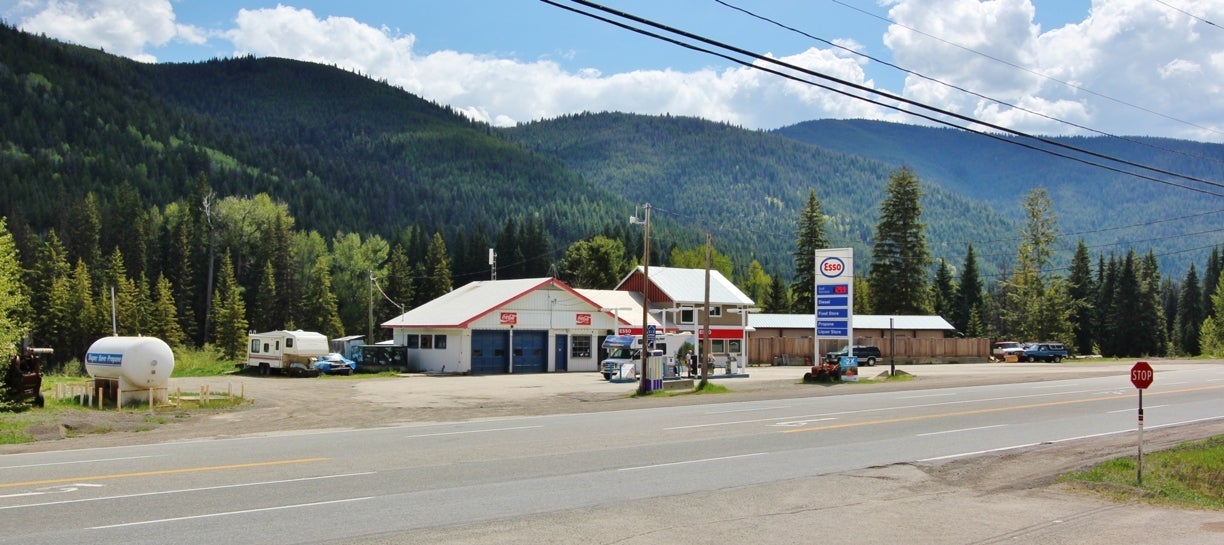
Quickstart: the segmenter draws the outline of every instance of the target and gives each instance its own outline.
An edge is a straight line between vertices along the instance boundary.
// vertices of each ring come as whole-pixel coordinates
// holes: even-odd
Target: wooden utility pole
[[[708,383],[708,379],[710,370],[710,356],[712,345],[710,337],[710,274],[712,258],[711,255],[712,251],[711,234],[707,232],[706,237],[706,260],[705,275],[704,298],[704,315],[702,359],[702,375],[698,389],[704,388]]]

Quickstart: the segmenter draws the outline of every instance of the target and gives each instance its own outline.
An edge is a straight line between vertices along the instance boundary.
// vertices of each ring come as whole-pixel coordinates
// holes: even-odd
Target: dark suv
[[[874,366],[877,360],[881,358],[881,351],[877,346],[863,345],[853,345],[853,355],[857,357],[860,364],[864,364],[868,366]],[[840,357],[848,355],[848,351],[845,347],[838,351],[826,353],[824,357],[824,361],[830,364],[839,363]]]

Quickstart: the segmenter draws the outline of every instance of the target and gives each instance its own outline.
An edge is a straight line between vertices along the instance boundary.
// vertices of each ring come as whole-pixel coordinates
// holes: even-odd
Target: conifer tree
[[[1204,270],[1202,281],[1203,287],[1203,302],[1202,307],[1206,317],[1216,317],[1220,316],[1214,308],[1212,301],[1219,279],[1224,268],[1224,255],[1221,255],[1220,249],[1213,247],[1212,251],[1208,257]]]
[[[1094,327],[1097,295],[1092,276],[1091,261],[1087,246],[1081,237],[1073,257],[1068,277],[1068,286],[1070,298],[1078,303],[1076,308],[1071,317],[1074,336],[1074,350],[1076,354],[1089,354],[1093,353]]]
[[[177,318],[177,307],[174,299],[172,283],[163,275],[159,274],[155,284],[153,302],[150,313],[150,325],[149,334],[162,340],[172,347],[182,347],[185,341],[185,336],[179,325]]]
[[[227,251],[223,256],[221,265],[217,275],[217,289],[212,299],[215,318],[213,322],[215,328],[214,341],[217,348],[226,359],[236,362],[245,352],[248,328],[245,305],[240,288],[234,275],[233,263]]]
[[[967,249],[960,279],[955,296],[955,308],[952,318],[952,325],[968,337],[983,335],[980,311],[983,287],[979,274],[975,252],[971,243]],[[978,309],[978,321],[975,335],[970,335],[970,315]]]
[[[814,296],[816,267],[815,250],[829,248],[830,244],[825,227],[826,219],[814,189],[810,189],[808,198],[797,219],[796,234],[796,248],[793,254],[795,269],[795,275],[790,292],[790,298],[792,302],[792,312],[806,314],[815,313],[815,300]]]
[[[336,338],[343,335],[343,325],[339,316],[336,297],[332,291],[329,258],[321,255],[316,261],[310,272],[308,281],[305,288],[301,320],[301,324],[304,329],[321,333],[329,338]]]
[[[51,310],[53,306],[53,287],[57,281],[67,279],[71,272],[65,249],[57,236],[55,230],[51,230],[36,251],[38,256],[33,267],[28,273],[26,284],[29,288],[29,300],[32,313],[31,317],[32,335],[35,342],[50,346],[60,324]]]
[[[1196,356],[1200,354],[1199,334],[1203,318],[1203,312],[1201,306],[1202,296],[1196,269],[1194,264],[1192,263],[1183,282],[1179,299],[1176,338],[1177,348],[1181,355]]]
[[[927,267],[931,260],[926,244],[920,202],[922,195],[918,178],[907,166],[891,174],[887,188],[887,196],[881,205],[872,252],[872,261],[868,278],[872,312],[879,314],[921,315],[930,313]]]
[[[386,269],[385,281],[380,283],[385,297],[382,297],[377,316],[384,321],[411,309],[414,289],[414,280],[412,274],[412,268],[409,263],[407,255],[403,246],[398,243],[392,248]]]
[[[424,263],[426,275],[423,286],[424,295],[428,301],[450,292],[452,288],[451,280],[450,261],[445,242],[440,233],[435,233]]]
[[[775,314],[784,314],[791,312],[792,304],[786,283],[781,277],[781,275],[773,275],[771,282],[769,294],[763,305],[764,313]]]
[[[951,271],[945,260],[941,258],[935,275],[931,299],[934,313],[946,319],[952,318],[956,297],[956,289],[954,285]]]
[[[262,332],[283,329],[284,323],[277,320],[277,308],[280,303],[277,287],[275,271],[271,258],[264,263],[261,278],[254,297],[254,307],[251,313],[250,324],[253,329]]]

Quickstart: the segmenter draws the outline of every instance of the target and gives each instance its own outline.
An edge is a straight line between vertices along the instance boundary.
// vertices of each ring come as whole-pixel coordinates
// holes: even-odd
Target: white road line
[[[1042,443],[1029,443],[1024,444],[978,451],[961,453],[950,455],[921,459],[917,462],[930,462],[958,458],[1004,451],[1029,447],[1038,445]]]
[[[496,432],[511,431],[529,429],[543,428],[545,426],[539,425],[534,426],[524,426],[501,428],[445,432],[409,435],[404,438],[416,438],[470,434]]]
[[[1137,412],[1137,407],[1125,409],[1112,411],[1107,412],[1106,414],[1110,414],[1130,412]],[[1145,410],[1148,409],[1161,408],[1171,406],[1166,404],[1164,405],[1145,406]]]
[[[680,430],[685,429],[694,429],[710,427],[745,424],[751,424],[765,422],[790,421],[802,420],[807,419],[811,421],[835,419],[824,414],[819,415],[806,415],[775,417],[759,419],[734,421],[669,427],[663,428],[664,431]]]
[[[272,507],[225,512],[143,521],[92,527],[88,529],[97,530],[135,526],[170,522],[227,516],[289,509],[293,509],[370,500],[375,497],[360,497],[347,499],[327,501]]]
[[[940,393],[938,394],[930,394],[907,396],[900,396],[895,399],[913,399],[933,397],[943,397],[954,396],[958,394],[952,393]]]
[[[791,406],[773,406],[769,407],[762,407],[733,410],[719,411],[713,411],[702,413],[707,415],[728,414],[746,412],[764,411],[768,410],[785,409],[791,408]]]
[[[362,472],[354,473],[298,478],[293,479],[245,483],[207,487],[131,494],[91,498],[87,498],[32,504],[0,507],[0,511],[14,509],[50,506],[98,501],[108,501],[120,499],[174,494],[198,492],[223,489],[270,485],[337,478],[359,476],[375,474],[377,472]]]
[[[685,461],[633,467],[621,468],[617,471],[632,471],[665,467],[703,463],[741,458],[760,456],[768,453],[763,452],[757,453],[711,458]]]
[[[1005,424],[1000,424],[998,425],[994,425],[960,429],[940,431],[938,432],[933,432],[918,434],[916,436],[920,437],[963,432],[994,428],[1005,427]]]
[[[166,455],[146,455],[144,456],[137,456],[110,458],[95,459],[75,461],[53,462],[0,467],[0,469],[15,469],[37,467],[91,463],[129,460],[138,459],[142,459],[159,457],[163,457]]]

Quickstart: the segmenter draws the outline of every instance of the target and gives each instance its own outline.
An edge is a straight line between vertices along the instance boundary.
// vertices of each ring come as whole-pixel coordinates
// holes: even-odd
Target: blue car
[[[324,374],[339,375],[351,375],[356,369],[356,364],[353,360],[349,359],[338,353],[331,353],[316,357],[313,365],[315,369]]]

